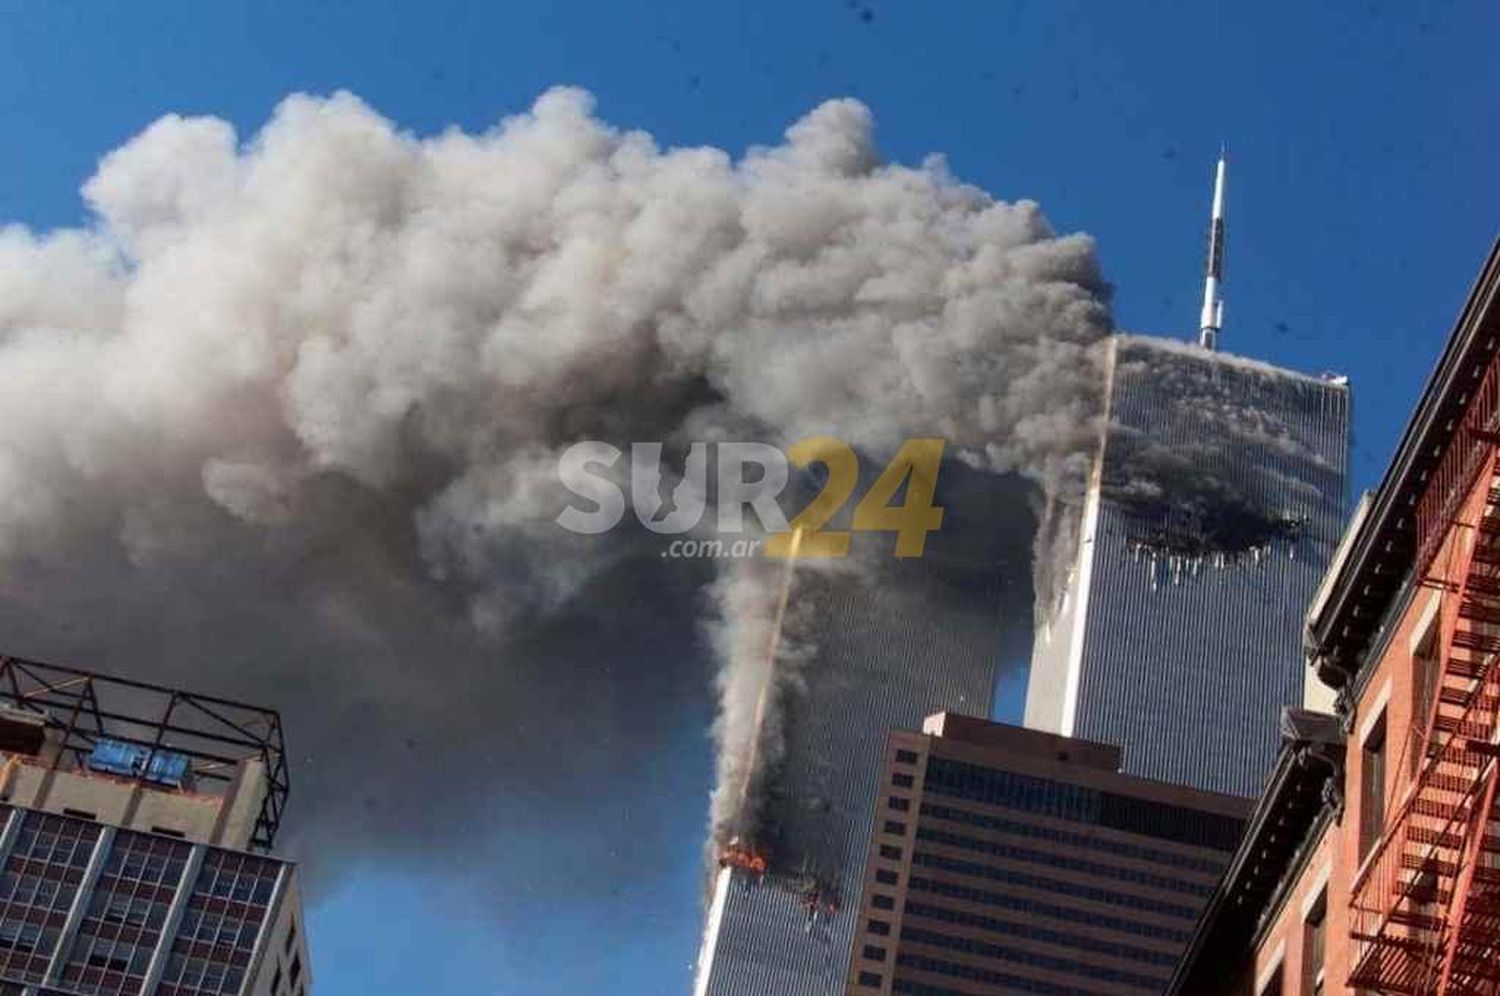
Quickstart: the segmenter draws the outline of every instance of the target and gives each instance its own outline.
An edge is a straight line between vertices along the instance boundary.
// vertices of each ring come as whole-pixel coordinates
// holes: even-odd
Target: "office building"
[[[1300,660],[1301,615],[1334,552],[1345,512],[1350,399],[1345,377],[1312,377],[1218,351],[1222,332],[1227,160],[1222,149],[1215,170],[1198,344],[1124,335],[1111,339],[1106,356],[1105,427],[1086,493],[1076,554],[1056,569],[1064,582],[1040,604],[1025,713],[1026,726],[1121,746],[1126,772],[1219,792],[1251,796],[1259,791],[1277,753],[1276,719],[1282,707],[1303,703],[1305,687]],[[1199,749],[1204,730],[1214,731],[1215,750]]]
[[[1087,492],[1077,552],[1054,603],[1041,607],[1025,711],[1026,726],[1121,746],[1126,772],[1218,792],[1254,796],[1276,758],[1278,711],[1303,701],[1300,621],[1338,542],[1346,488],[1349,393],[1344,379],[1307,376],[1183,343],[1119,335],[1107,347],[1107,430]],[[1213,749],[1203,749],[1205,731],[1212,731]]]
[[[951,714],[928,717],[920,731],[893,730],[886,745],[874,835],[859,908],[847,992],[856,996],[1037,993],[1061,996],[1089,993],[1158,995],[1242,832],[1247,801],[1120,774],[1120,751],[1114,747]]]
[[[280,719],[274,710],[7,656],[0,664],[0,996],[80,996],[84,994],[307,996],[311,985],[296,866],[265,854],[273,842],[289,790]]]
[[[1346,541],[1306,614],[1308,664],[1337,693],[1332,717],[1293,721],[1303,734],[1288,741],[1229,871],[1216,891],[1172,980],[1173,996],[1367,993],[1479,996],[1500,991],[1500,822],[1496,818],[1500,747],[1500,544],[1500,242],[1494,245],[1379,485],[1350,526]]]
[[[695,996],[832,996],[843,990],[855,920],[849,907],[859,895],[870,838],[885,732],[893,726],[917,726],[928,713],[945,709],[986,713],[992,700],[997,660],[1025,654],[1024,629],[1002,630],[1002,619],[1025,619],[1030,611],[1029,538],[992,513],[997,506],[1026,507],[1023,486],[945,462],[938,483],[938,501],[947,511],[943,529],[930,535],[922,559],[889,562],[875,578],[807,570],[798,573],[790,594],[794,612],[802,612],[815,649],[794,695],[783,703],[785,751],[768,784],[762,845],[769,862],[764,874],[728,867],[718,869],[712,884],[695,984]]]

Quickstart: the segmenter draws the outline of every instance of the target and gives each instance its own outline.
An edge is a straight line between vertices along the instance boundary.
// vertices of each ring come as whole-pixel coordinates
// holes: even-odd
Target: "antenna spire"
[[[1217,165],[1212,206],[1203,303],[1200,319],[1200,346],[1215,351],[1223,317],[1223,302],[1220,290],[1222,271],[1225,230],[1224,213],[1224,201],[1227,159],[1227,150],[1222,143]]]

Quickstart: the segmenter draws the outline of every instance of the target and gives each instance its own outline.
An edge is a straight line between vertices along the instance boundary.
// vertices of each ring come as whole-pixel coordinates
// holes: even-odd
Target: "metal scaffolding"
[[[198,792],[218,795],[231,787],[241,762],[259,759],[264,765],[267,787],[251,843],[256,849],[269,850],[280,824],[289,792],[289,777],[281,719],[277,711],[144,682],[113,677],[74,668],[0,655],[0,706],[40,717],[61,746],[49,763],[56,768],[67,758],[75,769],[88,769],[90,758],[101,742],[111,741],[144,749],[145,762],[134,779],[160,788],[154,775],[157,759],[170,754],[187,759],[187,769]]]

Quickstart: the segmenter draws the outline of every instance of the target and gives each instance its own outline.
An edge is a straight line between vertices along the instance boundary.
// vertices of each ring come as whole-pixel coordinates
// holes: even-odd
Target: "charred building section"
[[[1027,726],[1123,746],[1125,772],[1220,792],[1253,795],[1274,761],[1279,709],[1302,701],[1301,616],[1337,546],[1346,496],[1349,391],[1343,378],[1309,376],[1175,342],[1122,335],[1110,343],[1106,431],[1086,500],[1077,554],[1055,603],[1041,606],[1026,711]],[[1222,731],[1224,750],[1191,749],[1204,727]]]
[[[946,513],[943,529],[929,535],[925,556],[911,560],[888,559],[872,571],[798,571],[790,593],[791,610],[813,649],[795,682],[781,689],[783,747],[778,760],[765,770],[756,809],[754,859],[724,862],[715,872],[694,990],[700,996],[819,996],[843,991],[855,926],[852,906],[857,903],[875,814],[884,739],[889,728],[918,726],[929,713],[944,709],[987,713],[993,693],[997,660],[1016,660],[1025,652],[1025,627],[1002,630],[1001,619],[1026,619],[1032,602],[1030,575],[1031,540],[1027,509],[1031,491],[1024,482],[970,470],[955,462],[943,467],[937,496]]]

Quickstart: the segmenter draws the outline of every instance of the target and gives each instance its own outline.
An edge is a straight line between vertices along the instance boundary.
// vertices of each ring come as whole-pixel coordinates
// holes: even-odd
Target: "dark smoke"
[[[654,757],[664,728],[705,717],[704,700],[718,666],[720,774],[728,785],[750,749],[746,711],[760,685],[775,569],[663,561],[662,539],[628,527],[606,536],[572,536],[554,522],[568,500],[557,475],[557,455],[575,441],[754,439],[778,444],[829,433],[882,460],[908,435],[942,436],[972,466],[1031,480],[1048,542],[1066,534],[1096,428],[1100,379],[1092,348],[1110,329],[1104,284],[1088,237],[1055,235],[1033,202],[1003,203],[952,178],[939,158],[912,169],[880,163],[868,110],[852,100],[826,102],[789,129],[784,143],[734,158],[714,148],[660,150],[649,136],[595,120],[587,93],[557,89],[484,134],[405,135],[352,96],[290,97],[247,142],[219,119],[166,117],[105,158],[86,187],[88,226],[66,231],[0,230],[0,609],[7,651],[157,678],[284,708],[294,749],[294,829],[327,873],[376,852],[414,860],[575,817]],[[630,844],[603,832],[579,851],[624,874]]]

